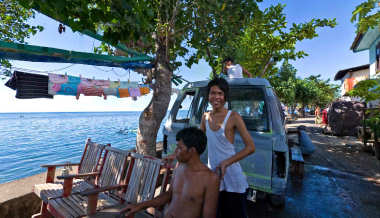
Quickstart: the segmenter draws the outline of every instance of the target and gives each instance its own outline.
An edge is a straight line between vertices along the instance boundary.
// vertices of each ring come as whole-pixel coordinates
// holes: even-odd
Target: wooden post
[[[48,169],[46,179],[46,183],[53,183],[54,181],[56,167],[54,166],[50,167],[48,167]]]
[[[89,195],[88,198],[87,215],[92,215],[96,213],[97,203],[98,198],[98,194],[93,194],[95,195]]]
[[[69,179],[64,179],[63,190],[63,197],[67,197],[71,194],[73,182],[73,178],[67,178]]]

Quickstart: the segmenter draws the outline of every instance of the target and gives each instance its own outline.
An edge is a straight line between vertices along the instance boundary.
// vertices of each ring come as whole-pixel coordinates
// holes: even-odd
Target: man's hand
[[[141,210],[143,209],[140,206],[140,204],[130,204],[128,205],[124,208],[121,210],[121,214],[122,213],[126,212],[125,217],[131,216],[132,215]]]
[[[225,160],[221,162],[216,168],[216,172],[220,178],[221,179],[223,179],[224,175],[225,175],[226,169],[229,165],[227,161],[228,160]]]
[[[174,165],[173,166],[175,159],[176,161],[176,154],[174,153],[172,154],[171,154],[163,158],[163,161],[167,164],[170,166],[168,167],[175,168],[177,167]]]

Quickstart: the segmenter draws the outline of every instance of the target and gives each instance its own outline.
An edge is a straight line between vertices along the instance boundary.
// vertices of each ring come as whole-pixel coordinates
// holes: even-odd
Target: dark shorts
[[[222,191],[219,194],[217,218],[247,218],[247,214],[246,193],[238,193]]]

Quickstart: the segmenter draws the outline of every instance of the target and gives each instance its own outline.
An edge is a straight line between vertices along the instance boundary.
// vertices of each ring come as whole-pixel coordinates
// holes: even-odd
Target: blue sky
[[[319,37],[301,42],[296,45],[297,50],[303,50],[310,55],[300,60],[290,62],[298,69],[297,76],[304,77],[321,74],[323,79],[332,79],[337,71],[347,68],[369,63],[368,51],[354,53],[349,49],[355,37],[355,26],[350,21],[352,10],[361,2],[356,0],[317,0],[313,1],[305,0],[288,0],[284,1],[266,0],[260,4],[261,9],[267,7],[271,4],[281,3],[286,5],[284,12],[287,17],[288,24],[306,22],[313,18],[336,18],[338,24],[334,29],[324,28],[318,30]],[[143,110],[149,102],[151,95],[141,97],[136,101],[126,98],[121,99],[110,97],[106,101],[99,97],[82,97],[78,100],[70,96],[55,96],[53,100],[49,99],[32,99],[24,100],[16,99],[14,91],[4,86],[5,81],[0,81],[0,98],[2,105],[0,112],[44,112],[67,111],[116,111]],[[41,25],[45,27],[44,31],[27,40],[28,44],[52,47],[70,50],[92,52],[94,46],[100,44],[96,40],[72,31],[67,26],[64,35],[57,32],[58,23],[44,16],[37,14],[36,19],[29,21],[33,24]],[[40,71],[52,71],[58,73],[67,73],[71,75],[80,75],[91,78],[102,79],[141,81],[141,76],[131,70],[129,78],[129,72],[121,69],[83,65],[40,63],[13,61],[14,67],[22,68]],[[191,81],[203,80],[208,77],[211,69],[204,61],[190,68],[184,67],[179,68],[176,73]],[[55,70],[65,67],[69,68],[59,71]],[[171,104],[177,96],[173,94]]]

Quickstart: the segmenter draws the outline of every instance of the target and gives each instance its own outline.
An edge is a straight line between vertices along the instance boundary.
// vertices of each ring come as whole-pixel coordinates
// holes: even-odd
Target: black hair
[[[232,61],[230,62],[234,63],[234,59],[230,57],[226,57],[223,61],[222,63],[227,63],[225,62]]]
[[[224,78],[216,77],[208,83],[207,94],[207,96],[209,96],[210,90],[212,86],[216,86],[221,89],[224,93],[224,97],[226,102],[228,99],[229,89],[229,85],[227,81]]]
[[[199,129],[195,127],[188,127],[190,128],[185,128],[179,131],[176,135],[176,139],[177,141],[182,140],[186,147],[189,149],[192,147],[194,147],[199,155],[203,153],[206,147],[207,143],[207,138],[204,132]]]

